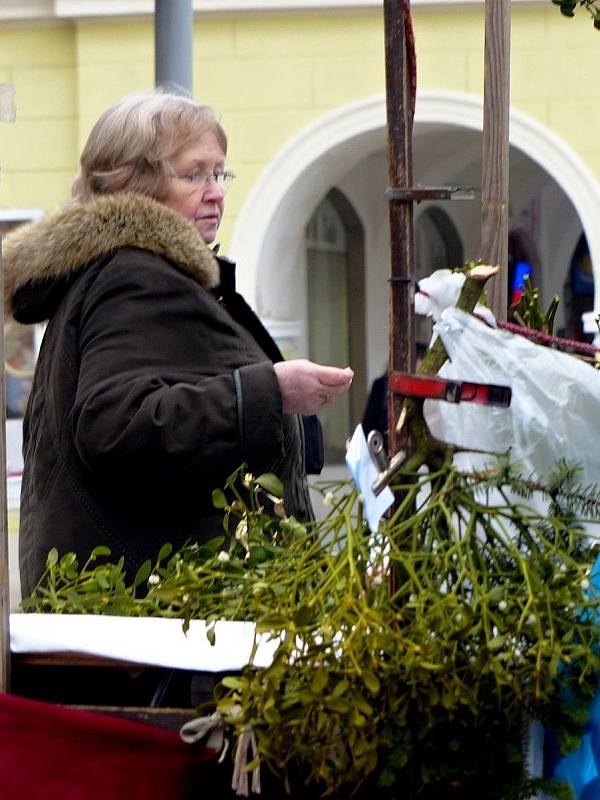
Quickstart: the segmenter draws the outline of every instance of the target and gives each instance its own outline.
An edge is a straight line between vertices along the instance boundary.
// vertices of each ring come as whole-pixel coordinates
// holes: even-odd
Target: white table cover
[[[215,627],[215,643],[212,647],[206,636],[207,625],[201,620],[191,620],[189,631],[184,635],[181,620],[162,618],[143,618],[91,615],[65,615],[13,613],[10,617],[10,640],[12,653],[40,653],[63,652],[80,653],[157,666],[212,672],[240,669],[249,663],[253,646],[255,626],[252,622],[218,621]],[[259,667],[266,667],[271,663],[278,641],[261,635],[253,664]]]

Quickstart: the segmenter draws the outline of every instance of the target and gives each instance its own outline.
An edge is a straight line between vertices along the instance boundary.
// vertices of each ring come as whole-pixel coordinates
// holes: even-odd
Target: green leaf
[[[354,693],[352,696],[352,700],[353,704],[357,710],[368,716],[373,715],[373,708],[360,694]]]
[[[263,708],[263,716],[266,722],[270,724],[275,724],[279,722],[280,718],[279,712],[275,706],[271,706]]]
[[[574,17],[574,10],[577,4],[577,0],[562,0],[560,6],[560,10],[562,14],[568,17]]]
[[[96,571],[96,579],[100,588],[104,591],[110,589],[110,583],[105,574],[100,571]]]
[[[333,697],[340,697],[346,692],[350,685],[348,680],[344,678],[344,679],[340,680],[334,688],[332,694]]]
[[[272,473],[264,473],[256,478],[256,483],[260,485],[264,489],[271,494],[279,498],[283,496],[284,489],[283,485],[277,476]]]
[[[505,644],[507,639],[507,635],[500,635],[491,639],[487,644],[488,650],[493,651],[497,651],[501,649]]]
[[[205,561],[211,558],[215,555],[215,551],[208,547],[203,545],[198,547],[196,554],[196,558],[199,560]]]
[[[203,543],[203,548],[206,548],[215,553],[220,550],[225,540],[225,536],[217,536]]]
[[[98,557],[103,556],[111,556],[111,549],[107,546],[101,545],[94,548],[91,553],[91,559],[94,560]]]
[[[221,509],[225,509],[227,506],[227,500],[224,492],[220,489],[214,489],[212,493],[212,501],[215,508]]]
[[[146,560],[138,569],[133,582],[133,586],[134,588],[146,582],[152,570],[152,564],[150,560]]]
[[[58,560],[58,551],[56,548],[52,548],[48,553],[46,561],[46,567],[51,568],[57,564]]]
[[[67,552],[60,560],[60,567],[66,570],[77,566],[77,561],[75,553],[71,552]]]
[[[317,668],[316,672],[312,676],[310,684],[311,691],[316,694],[321,694],[323,690],[327,685],[329,678],[328,674],[326,670],[322,668]]]
[[[341,713],[348,713],[351,707],[349,702],[343,698],[333,697],[326,697],[323,702],[326,708]]]
[[[216,637],[214,627],[211,627],[206,630],[206,635],[209,642],[211,646],[215,646]]]
[[[243,767],[243,772],[250,772],[257,768],[260,764],[260,757],[261,756],[257,755],[249,762]]]
[[[161,547],[156,561],[160,562],[167,558],[171,554],[173,550],[172,544],[167,542]]]
[[[256,629],[257,633],[264,633],[275,629],[277,630],[283,628],[288,624],[288,620],[284,616],[275,614],[267,614],[256,621]]]
[[[373,694],[377,694],[380,688],[380,682],[374,673],[368,670],[364,670],[362,674],[362,678],[365,685],[369,691]]]
[[[76,609],[80,609],[83,604],[83,598],[80,598],[76,591],[68,590],[65,594],[68,601],[73,604]]]
[[[301,605],[298,609],[295,614],[293,620],[295,625],[300,628],[304,627],[310,624],[313,617],[313,611],[310,607],[306,605]]]
[[[272,555],[266,548],[259,546],[255,546],[251,548],[249,558],[248,556],[247,562],[249,566],[253,567],[272,559]]]
[[[238,678],[231,676],[226,676],[221,680],[221,684],[227,688],[236,691],[242,691],[244,687],[244,682]]]

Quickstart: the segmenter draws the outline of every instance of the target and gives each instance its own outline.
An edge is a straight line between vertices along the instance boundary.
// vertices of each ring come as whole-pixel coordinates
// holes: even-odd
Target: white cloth
[[[346,454],[346,462],[355,483],[362,495],[365,514],[371,532],[376,533],[381,518],[394,502],[394,495],[387,485],[379,495],[375,495],[372,487],[379,473],[371,457],[362,426],[358,425],[348,446]]]
[[[511,407],[504,408],[466,403],[453,404],[440,401],[426,401],[424,410],[427,423],[432,433],[441,440],[462,446],[493,452],[511,451],[511,461],[521,463],[524,476],[533,473],[544,480],[560,457],[582,467],[581,481],[585,484],[600,483],[600,455],[596,446],[597,422],[600,412],[600,372],[578,358],[532,342],[522,336],[490,327],[459,309],[447,308],[433,329],[441,338],[449,357],[439,374],[446,378],[512,386]]]
[[[191,620],[189,631],[184,635],[180,619],[79,615],[33,614],[16,613],[10,615],[10,640],[12,653],[42,653],[61,652],[80,653],[157,666],[212,672],[240,669],[250,662],[254,639],[255,626],[252,622],[218,621],[215,627],[215,643],[212,647],[206,636],[207,624],[201,620]],[[258,647],[252,663],[259,667],[269,666],[279,640],[260,635]]]

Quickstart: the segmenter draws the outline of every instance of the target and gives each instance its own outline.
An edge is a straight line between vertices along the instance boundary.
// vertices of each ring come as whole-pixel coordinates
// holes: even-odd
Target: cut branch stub
[[[466,278],[456,303],[456,307],[468,313],[473,311],[481,296],[488,280],[499,272],[500,267],[487,265],[476,265],[466,272]],[[424,375],[435,375],[446,361],[448,356],[441,341],[438,336],[425,355],[417,373]]]
[[[428,465],[431,469],[438,469],[444,464],[451,460],[455,450],[453,446],[438,440],[432,436],[427,427],[423,413],[423,399],[413,398],[405,398],[403,406],[406,411],[403,418],[409,432],[413,453],[399,473],[411,474],[424,464]],[[466,278],[455,306],[469,314],[473,311],[481,296],[488,280],[499,272],[499,266],[477,265],[466,272]],[[448,355],[440,338],[437,337],[426,353],[417,372],[421,375],[436,375],[447,359]]]

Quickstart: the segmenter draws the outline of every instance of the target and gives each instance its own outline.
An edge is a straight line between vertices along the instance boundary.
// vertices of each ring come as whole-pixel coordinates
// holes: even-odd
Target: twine
[[[234,765],[231,787],[238,796],[248,797],[250,789],[255,794],[261,794],[260,763],[251,770],[252,778],[251,787],[249,787],[249,777],[250,771],[246,769],[248,763],[257,757],[257,743],[253,729],[249,726],[245,726],[241,731],[235,746]],[[208,736],[205,746],[220,753],[218,763],[222,763],[229,748],[229,741],[225,735],[227,725],[217,710],[212,715],[198,718],[186,722],[181,728],[179,734],[181,739],[188,744],[193,744]],[[241,712],[241,706],[237,705],[232,707],[231,712],[233,716],[239,716]],[[250,759],[247,757],[250,750]]]
[[[498,326],[511,332],[539,342],[548,345],[556,345],[558,348],[571,349],[584,355],[595,356],[600,352],[600,347],[594,345],[589,343],[556,336],[508,322],[497,322]]]
[[[208,736],[205,746],[220,753],[218,763],[222,763],[229,748],[229,740],[225,737],[226,724],[218,711],[209,716],[197,718],[187,722],[180,728],[180,737],[186,744],[193,744]]]
[[[250,726],[245,726],[240,733],[235,749],[234,770],[231,784],[232,788],[238,796],[249,797],[249,772],[246,768],[248,762],[248,750],[252,751],[250,760],[255,760],[257,753],[257,749],[256,738],[253,730]],[[261,794],[260,773],[260,763],[252,771],[252,780],[251,789],[252,793]]]

